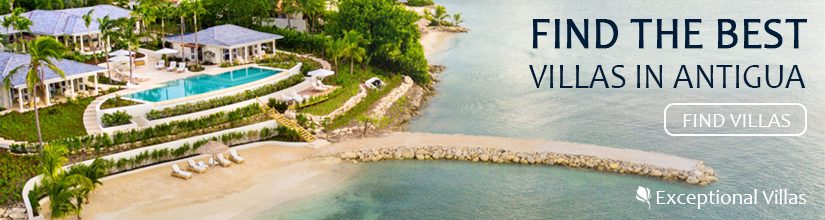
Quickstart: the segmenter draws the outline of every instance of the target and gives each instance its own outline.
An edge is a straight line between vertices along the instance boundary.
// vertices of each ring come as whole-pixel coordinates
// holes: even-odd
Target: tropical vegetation
[[[122,107],[135,105],[140,104],[140,103],[127,99],[122,98],[121,96],[117,95],[116,97],[107,99],[100,107],[100,109],[104,110],[105,109],[117,108]]]
[[[39,159],[35,156],[26,156],[14,155],[4,150],[0,150],[0,206],[4,206],[14,202],[22,201],[21,193],[24,183],[30,178],[38,174]]]
[[[87,106],[93,101],[93,97],[74,99],[67,101],[69,102],[54,105],[41,109],[41,127],[44,141],[48,141],[66,138],[86,135],[86,131],[83,123],[83,114]],[[35,142],[38,141],[36,123],[34,110],[22,113],[14,111],[1,116],[0,117],[0,137],[11,140]]]
[[[253,104],[230,112],[220,112],[194,119],[175,121],[141,129],[116,132],[110,135],[106,133],[61,139],[51,141],[47,144],[56,144],[67,146],[70,151],[70,155],[84,154],[89,153],[99,154],[119,152],[153,145],[205,134],[232,128],[240,127],[263,121],[267,119],[266,115],[261,111],[257,104]],[[35,152],[38,148],[38,143],[27,143],[23,144],[12,144],[10,147],[13,152],[22,153]]]
[[[417,7],[433,5],[435,3],[431,0],[408,0],[406,4],[409,6]]]
[[[3,80],[6,88],[10,88],[11,84],[11,79],[18,74],[25,74],[27,88],[33,89],[32,94],[36,94],[43,103],[47,100],[47,94],[48,90],[44,81],[44,70],[48,69],[60,77],[65,78],[65,74],[54,62],[61,59],[66,50],[62,44],[52,37],[42,36],[26,43],[25,47],[29,56],[30,62],[13,68]],[[34,118],[37,137],[38,142],[43,142],[43,138],[41,129],[39,109],[37,99],[30,99],[30,103],[34,108]]]
[[[103,127],[111,127],[129,124],[131,123],[132,116],[127,113],[124,111],[115,111],[117,112],[109,113],[104,113],[101,118],[101,121],[103,125]]]

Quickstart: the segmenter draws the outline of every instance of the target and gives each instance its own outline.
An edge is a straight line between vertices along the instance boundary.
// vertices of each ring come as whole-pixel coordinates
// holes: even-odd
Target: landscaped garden
[[[22,201],[21,192],[25,181],[34,176],[38,173],[39,160],[33,156],[18,156],[10,154],[4,150],[0,150],[0,206],[19,201]]]
[[[95,97],[87,97],[39,109],[41,127],[44,141],[54,140],[59,139],[86,135],[86,131],[83,123],[83,114],[85,109],[92,101]],[[0,116],[0,137],[11,140],[37,142],[37,136],[34,111],[28,111],[23,113],[13,112]]]
[[[101,110],[128,106],[140,104],[140,103],[131,100],[125,99],[124,99],[120,96],[115,96],[117,97],[107,99],[101,106],[100,108]]]
[[[274,84],[269,84],[255,89],[244,91],[243,93],[234,95],[220,97],[186,104],[179,105],[159,110],[152,110],[145,116],[149,120],[153,120],[165,118],[192,113],[205,110],[216,108],[241,102],[270,94],[290,87],[303,82],[304,78],[303,74],[298,74],[282,80]]]

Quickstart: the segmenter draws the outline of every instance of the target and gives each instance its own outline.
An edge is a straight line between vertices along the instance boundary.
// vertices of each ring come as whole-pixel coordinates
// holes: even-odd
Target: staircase
[[[279,125],[285,126],[294,130],[297,131],[302,140],[306,142],[314,142],[317,138],[308,131],[301,126],[296,122],[287,118],[274,109],[270,108],[267,104],[263,102],[258,98],[256,98],[260,108],[265,112],[271,116]]]

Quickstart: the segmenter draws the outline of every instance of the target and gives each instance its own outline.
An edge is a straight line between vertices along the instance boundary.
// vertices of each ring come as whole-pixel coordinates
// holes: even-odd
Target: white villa
[[[225,24],[208,28],[197,32],[197,40],[199,51],[195,53],[195,33],[165,37],[164,40],[173,44],[173,49],[183,52],[183,58],[190,60],[195,60],[196,56],[199,56],[201,61],[214,63],[233,62],[245,63],[256,59],[264,55],[264,48],[270,49],[274,51],[277,39],[282,39],[284,36],[256,31],[231,24]],[[180,57],[181,53],[176,54]]]
[[[129,17],[132,11],[111,5],[96,5],[96,6],[58,10],[34,10],[21,14],[33,22],[28,31],[21,31],[24,33],[32,35],[45,35],[52,36],[68,45],[69,41],[78,46],[74,48],[84,54],[93,54],[94,48],[98,47],[98,52],[110,52],[109,39],[106,39],[105,49],[102,43],[102,36],[97,19],[108,15],[112,20],[120,18]],[[7,28],[0,27],[0,35],[10,35],[21,32],[12,28]],[[91,10],[95,10],[92,13],[92,20],[88,28],[86,27],[82,17]],[[9,15],[3,15],[4,18]]]
[[[73,97],[77,95],[97,95],[98,82],[97,73],[106,72],[105,68],[64,59],[54,62],[65,74],[65,78],[61,78],[55,73],[47,68],[44,68],[44,80],[49,90],[46,96],[46,105],[61,101],[67,97]],[[34,97],[25,82],[26,74],[29,68],[20,68],[16,74],[11,79],[10,84],[10,88],[6,88],[4,83],[0,84],[0,107],[20,111],[25,111],[32,108],[29,101],[33,98],[38,101],[39,98]],[[4,79],[14,68],[30,63],[30,56],[26,54],[18,54],[14,53],[0,52],[0,79]]]

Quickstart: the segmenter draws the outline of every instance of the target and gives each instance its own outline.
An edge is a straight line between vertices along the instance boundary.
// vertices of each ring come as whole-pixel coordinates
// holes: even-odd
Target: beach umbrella
[[[323,78],[329,76],[334,75],[335,72],[330,70],[322,69],[319,69],[315,70],[308,72],[308,75],[314,77],[319,78]]]
[[[169,54],[173,54],[178,53],[178,51],[173,49],[168,48],[164,48],[156,51],[153,51],[157,54],[164,55]]]
[[[229,150],[228,146],[225,145],[221,143],[214,141],[210,141],[205,144],[197,149],[197,153],[202,154],[216,154],[225,152]]]
[[[108,59],[109,62],[120,63],[125,63],[130,61],[130,58],[124,55],[119,55]]]
[[[134,53],[130,51],[124,50],[121,49],[121,50],[114,51],[110,53],[109,52],[109,56],[128,56],[134,54]]]

